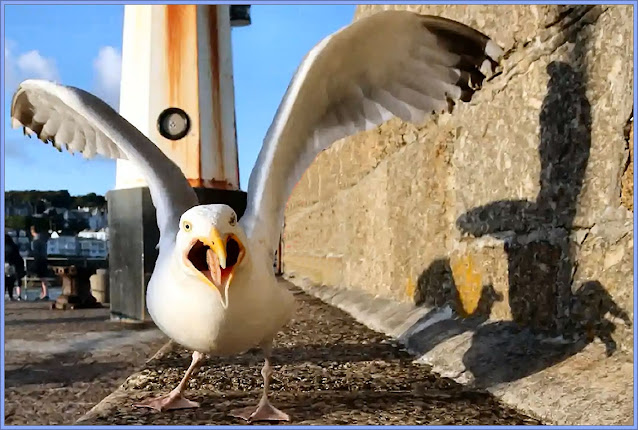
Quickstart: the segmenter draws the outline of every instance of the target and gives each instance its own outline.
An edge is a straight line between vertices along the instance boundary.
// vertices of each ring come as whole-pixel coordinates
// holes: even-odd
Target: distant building
[[[30,256],[31,254],[31,244],[30,240],[26,237],[19,237],[17,241],[15,242],[17,243],[19,247],[19,251],[20,255],[24,258]]]
[[[43,211],[43,215],[52,216],[61,215],[63,214],[63,210],[59,209],[61,208],[49,207]]]
[[[5,216],[31,216],[34,212],[34,208],[29,202],[14,204],[5,200]]]
[[[19,247],[19,251],[22,257],[26,257],[30,255],[31,250],[30,241],[26,234],[25,230],[5,229],[6,232],[13,240]]]
[[[78,232],[78,236],[68,236],[52,235],[48,242],[47,250],[49,255],[66,256],[78,256],[90,258],[106,258],[108,254],[108,230],[94,231],[87,231]]]
[[[47,243],[47,251],[48,255],[71,256],[75,256],[80,255],[80,248],[79,241],[78,237],[74,236],[59,236],[56,238],[50,238]]]
[[[108,230],[104,229],[100,229],[102,230],[96,231],[86,230],[78,233],[78,237],[83,238],[88,238],[106,241],[108,240]]]
[[[80,255],[84,257],[95,258],[106,258],[108,254],[108,243],[106,240],[102,240],[93,238],[78,238],[80,249]]]
[[[63,213],[63,218],[67,221],[75,220],[76,221],[85,220],[89,220],[88,219],[90,215],[88,212],[81,211],[79,210],[73,209],[71,210],[67,210],[67,211]]]
[[[107,225],[108,220],[106,210],[102,209],[94,208],[90,211],[90,216],[88,220],[89,228],[96,231],[104,229]]]

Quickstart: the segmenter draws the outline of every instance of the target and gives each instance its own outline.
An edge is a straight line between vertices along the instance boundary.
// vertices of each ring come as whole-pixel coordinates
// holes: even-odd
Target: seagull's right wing
[[[63,144],[71,154],[75,151],[81,152],[87,159],[97,154],[110,158],[129,159],[140,169],[148,185],[157,213],[157,221],[161,237],[167,238],[175,235],[179,228],[179,219],[186,210],[198,204],[196,195],[178,166],[172,161],[140,131],[99,98],[81,89],[65,86],[42,80],[27,80],[21,83],[13,97],[11,109],[12,124],[14,128],[22,126],[26,134],[35,133],[41,141],[52,143],[61,152]]]

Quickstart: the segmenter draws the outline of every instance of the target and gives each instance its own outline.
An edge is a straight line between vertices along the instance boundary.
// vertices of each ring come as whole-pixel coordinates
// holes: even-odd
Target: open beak
[[[231,234],[221,237],[217,229],[212,227],[209,233],[208,237],[201,237],[193,239],[190,247],[186,252],[184,256],[185,262],[196,272],[198,276],[212,288],[219,292],[224,309],[228,307],[228,290],[236,268],[243,258],[245,251],[243,244],[235,235]]]

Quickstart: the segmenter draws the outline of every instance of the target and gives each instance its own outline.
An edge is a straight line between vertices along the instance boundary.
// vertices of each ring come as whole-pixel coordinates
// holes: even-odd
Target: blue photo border
[[[566,1],[463,1],[459,2],[443,1],[326,1],[309,0],[292,2],[260,0],[258,4],[308,4],[312,5],[325,4],[459,4],[483,5],[488,4],[520,4],[525,5],[548,4],[575,4],[582,5],[611,4],[633,5],[634,38],[633,42],[634,50],[634,107],[638,102],[638,97],[635,90],[638,74],[636,68],[636,56],[638,23],[635,12],[637,1],[600,1],[582,0],[578,2]],[[34,0],[30,1],[0,0],[0,27],[1,45],[4,52],[5,45],[5,30],[4,26],[5,12],[4,5],[57,5],[80,4],[84,5],[123,4],[246,4],[246,1],[200,1],[196,0],[186,1],[124,1],[120,0],[68,1]],[[0,61],[0,76],[2,83],[0,87],[0,95],[3,101],[0,111],[3,121],[0,130],[0,187],[4,198],[0,201],[1,233],[5,232],[4,201],[5,183],[4,179],[5,165],[5,119],[9,112],[5,112],[5,89],[4,80],[5,74],[4,55]],[[4,426],[5,411],[4,404],[5,392],[3,371],[2,382],[0,389],[3,401],[0,405],[0,428],[26,429],[35,428],[50,429],[58,428],[62,426]],[[187,426],[77,426],[73,429],[153,428],[162,429],[179,429]],[[635,415],[637,410],[636,385],[635,381],[638,373],[635,363],[636,337],[634,333],[634,426],[608,426],[604,428],[631,429],[637,428]],[[312,428],[342,428],[351,427],[359,429],[369,429],[384,428],[403,429],[420,428],[416,426],[312,426]],[[4,323],[5,307],[3,299],[1,306],[2,313],[0,317],[2,322],[1,332],[2,346],[2,353],[0,357],[0,365],[4,370]],[[600,428],[600,426],[552,426],[561,429],[575,429],[579,428],[588,429]],[[255,428],[252,426],[188,426],[188,428],[210,428],[214,427],[237,428]],[[500,429],[504,426],[463,426],[472,428]],[[634,275],[634,310],[635,312],[637,300],[635,293],[636,289],[636,279]],[[296,429],[309,426],[278,426],[278,428]],[[638,263],[638,259],[634,251],[634,274]],[[433,429],[454,427],[456,426],[426,426]],[[542,428],[542,426],[510,426],[524,428]],[[634,209],[638,203],[638,198],[634,192]],[[4,241],[0,241],[0,251],[4,252]],[[634,167],[634,190],[636,182],[636,171]],[[4,265],[0,265],[0,272],[4,275]],[[634,250],[636,250],[636,238],[634,234]],[[636,147],[636,136],[634,135],[634,150]],[[636,219],[634,215],[634,232],[636,227]],[[634,327],[636,316],[634,311]]]

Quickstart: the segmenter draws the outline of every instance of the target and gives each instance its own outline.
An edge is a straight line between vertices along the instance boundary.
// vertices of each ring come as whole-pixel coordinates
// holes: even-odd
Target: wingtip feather
[[[504,52],[502,48],[492,40],[490,39],[487,43],[485,49],[485,54],[489,57],[493,59],[494,61],[498,61],[500,59]]]

